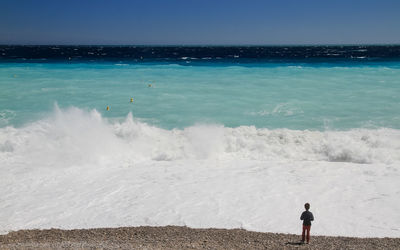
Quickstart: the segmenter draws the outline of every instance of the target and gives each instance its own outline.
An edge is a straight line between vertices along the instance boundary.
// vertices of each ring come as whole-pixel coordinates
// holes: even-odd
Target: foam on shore
[[[345,131],[316,131],[279,129],[271,130],[245,126],[230,128],[219,125],[198,125],[180,129],[167,130],[150,125],[135,119],[130,114],[124,121],[106,120],[95,110],[89,111],[73,108],[63,110],[56,107],[52,115],[19,128],[11,127],[0,128],[0,216],[0,231],[4,233],[13,230],[35,228],[82,228],[149,225],[153,226],[176,225],[195,227],[243,228],[249,230],[297,233],[300,222],[299,218],[304,202],[310,202],[316,218],[313,234],[330,235],[400,237],[399,194],[400,131],[393,129],[356,129]]]

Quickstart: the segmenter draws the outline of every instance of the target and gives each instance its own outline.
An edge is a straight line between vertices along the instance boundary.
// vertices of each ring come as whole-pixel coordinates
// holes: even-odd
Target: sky
[[[0,17],[0,44],[21,44],[108,45],[259,45],[322,44],[400,44],[400,0],[254,0],[77,0],[1,0]]]

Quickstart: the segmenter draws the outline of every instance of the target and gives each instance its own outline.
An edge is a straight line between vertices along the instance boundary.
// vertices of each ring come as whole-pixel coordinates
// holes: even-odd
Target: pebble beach
[[[9,233],[5,235],[0,235],[0,249],[400,249],[400,238],[368,238],[313,236],[311,238],[310,244],[299,244],[301,236],[292,234],[268,233],[254,232],[241,229],[194,229],[186,227],[171,226],[161,227],[153,227],[143,226],[139,227],[106,228],[63,230],[58,229],[40,230],[22,230]]]

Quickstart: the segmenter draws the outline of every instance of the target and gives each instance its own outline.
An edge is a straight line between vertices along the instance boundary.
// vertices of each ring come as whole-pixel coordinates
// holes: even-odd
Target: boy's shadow
[[[298,242],[286,242],[285,245],[304,245],[304,242],[300,242],[302,241]]]

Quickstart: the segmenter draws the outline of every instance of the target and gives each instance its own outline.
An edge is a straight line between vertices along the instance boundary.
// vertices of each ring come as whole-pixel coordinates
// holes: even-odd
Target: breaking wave
[[[23,166],[61,167],[106,164],[111,164],[119,167],[132,166],[139,162],[197,160],[231,160],[280,161],[311,161],[344,162],[367,164],[379,163],[390,164],[400,161],[400,130],[384,128],[376,129],[355,129],[347,131],[318,131],[279,129],[272,130],[250,126],[231,128],[220,125],[197,125],[181,129],[167,130],[150,125],[133,118],[130,113],[123,121],[108,120],[95,110],[87,111],[73,107],[63,110],[56,107],[54,111],[48,118],[17,128],[11,126],[0,128],[0,161],[5,165],[14,167]]]

